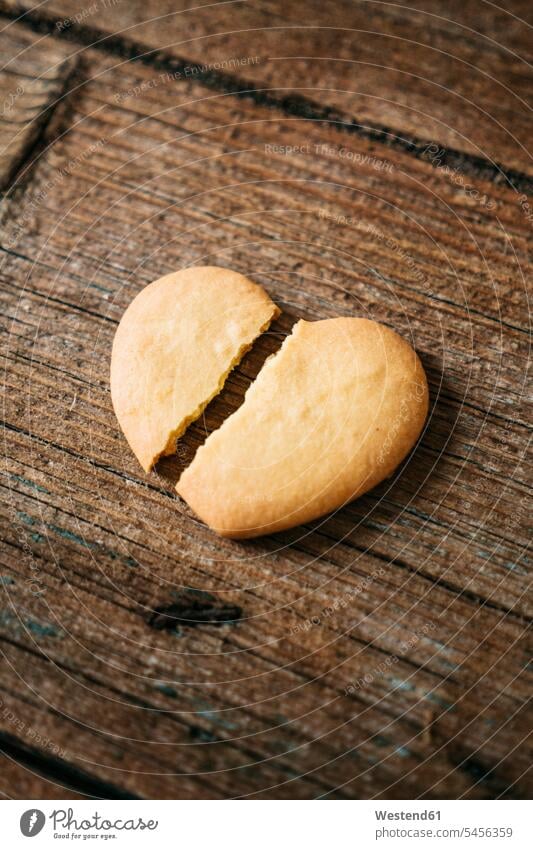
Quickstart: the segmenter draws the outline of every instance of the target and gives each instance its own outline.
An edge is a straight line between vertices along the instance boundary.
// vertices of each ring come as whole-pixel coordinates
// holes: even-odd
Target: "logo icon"
[[[27,837],[33,837],[40,833],[45,823],[45,815],[40,809],[30,809],[23,813],[20,819],[20,829],[23,835]]]

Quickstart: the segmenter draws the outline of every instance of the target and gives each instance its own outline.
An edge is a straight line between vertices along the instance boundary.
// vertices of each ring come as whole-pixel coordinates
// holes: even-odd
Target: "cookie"
[[[220,391],[228,374],[250,347],[255,338],[265,330],[280,311],[261,287],[240,274],[219,267],[192,267],[168,275],[150,284],[137,295],[122,317],[114,339],[111,364],[111,396],[117,419],[131,448],[145,471],[149,471],[161,456],[175,452],[175,441],[202,412],[211,399]]]
[[[414,350],[395,332],[379,323],[359,318],[339,318],[314,322],[299,321],[276,355],[269,359],[250,388],[241,407],[210,435],[181,476],[176,488],[198,517],[224,537],[247,538],[283,530],[320,517],[357,498],[392,473],[414,445],[424,425],[428,409],[428,390],[425,372]]]

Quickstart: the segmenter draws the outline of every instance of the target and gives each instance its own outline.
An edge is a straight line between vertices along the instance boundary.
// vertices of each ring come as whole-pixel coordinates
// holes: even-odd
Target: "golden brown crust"
[[[365,319],[339,318],[316,322],[300,321],[275,357],[269,360],[248,390],[243,405],[205,442],[181,477],[176,488],[198,516],[220,534],[237,539],[274,532],[317,518],[356,498],[390,475],[413,447],[427,417],[428,395],[426,376],[416,353],[401,337],[387,327]]]
[[[188,268],[168,275],[150,284],[139,293],[123,315],[114,339],[111,364],[111,393],[115,413],[129,444],[145,471],[149,471],[160,456],[174,451],[175,440],[202,411],[207,404],[221,389],[229,371],[237,364],[256,337],[266,329],[279,310],[262,288],[242,275],[223,268],[209,266]]]

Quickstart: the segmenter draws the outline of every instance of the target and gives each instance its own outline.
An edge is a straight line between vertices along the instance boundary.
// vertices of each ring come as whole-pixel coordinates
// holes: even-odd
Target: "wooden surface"
[[[69,75],[75,64],[75,60],[68,58],[71,51],[68,46],[53,39],[35,40],[25,30],[15,29],[8,36],[2,33],[2,67],[0,71],[0,190],[9,188],[11,178],[18,165],[24,160],[28,162],[31,157],[32,146],[37,143],[55,104],[67,88]]]
[[[25,3],[1,2],[2,101],[26,80],[0,124],[4,180],[0,266],[5,422],[2,476],[0,745],[4,758],[0,792],[12,798],[146,797],[151,798],[522,798],[531,792],[528,514],[529,510],[528,295],[532,218],[528,54],[532,50],[526,3],[514,2],[506,12],[484,3],[330,3],[238,3],[194,11],[176,3]],[[336,515],[283,534],[242,543],[219,539],[197,522],[172,486],[203,440],[241,401],[247,386],[299,317],[317,319],[337,315],[366,315],[393,326],[415,344],[429,375],[432,403],[430,418],[417,450],[394,477]],[[284,312],[231,376],[224,390],[180,443],[178,453],[144,476],[126,445],[112,411],[108,381],[110,347],[118,320],[133,296],[148,282],[178,267],[209,263],[229,266],[262,283]]]

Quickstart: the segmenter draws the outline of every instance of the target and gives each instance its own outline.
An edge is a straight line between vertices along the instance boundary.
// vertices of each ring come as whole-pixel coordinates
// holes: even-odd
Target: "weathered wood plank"
[[[292,101],[286,106],[300,112],[307,107],[293,98],[299,96],[319,108],[332,108],[364,127],[379,127],[402,137],[413,137],[533,173],[528,143],[532,133],[529,109],[531,41],[527,23],[529,4],[516,0],[504,9],[474,0],[451,4],[442,0],[405,5],[338,0],[334,3],[306,2],[304,21],[299,5],[275,0],[198,5],[158,0],[136,3],[47,0],[37,6],[29,0],[4,0],[0,7],[13,14],[29,13],[25,19],[63,36],[99,42],[102,49],[144,56],[146,61],[175,60],[173,72],[184,78],[196,77],[198,67],[205,67],[211,84],[222,86],[224,77],[241,89],[255,88]],[[126,81],[116,96],[127,95],[129,88]]]
[[[281,116],[270,110],[210,92],[195,84],[174,82],[159,89],[149,88],[158,75],[145,68],[112,69],[110,61],[102,60],[95,65],[96,80],[76,91],[72,119],[77,121],[76,130],[64,136],[44,160],[39,173],[41,184],[26,198],[21,210],[22,220],[8,230],[5,247],[24,250],[23,232],[39,222],[42,251],[38,258],[54,267],[72,252],[84,251],[85,265],[100,276],[110,266],[116,275],[122,268],[148,279],[164,265],[176,247],[170,238],[151,259],[150,269],[130,264],[121,247],[127,239],[152,241],[162,231],[181,225],[190,245],[206,238],[207,225],[210,240],[230,240],[233,254],[244,253],[235,236],[235,227],[264,242],[265,262],[276,256],[276,275],[285,275],[284,286],[292,298],[288,275],[294,276],[295,264],[310,290],[323,293],[326,282],[328,298],[349,310],[363,285],[374,289],[397,310],[398,298],[418,303],[429,297],[445,312],[462,315],[464,344],[468,344],[469,320],[480,316],[527,330],[527,304],[524,285],[531,226],[516,194],[473,179],[468,193],[445,168],[421,162],[359,139],[346,140],[331,128]],[[84,302],[88,308],[103,301],[97,285],[116,291],[105,280],[90,279]],[[61,222],[49,216],[49,201],[70,199],[71,209]],[[117,106],[114,100],[116,86],[126,83],[145,89]],[[119,242],[103,267],[100,261],[111,224]],[[338,267],[350,270],[351,280],[337,281]],[[108,298],[116,316],[128,296],[118,303]],[[439,335],[441,325],[433,320],[430,330]],[[307,263],[300,253],[303,242],[308,253]],[[44,245],[44,239],[53,232],[53,243]],[[96,217],[94,193],[100,206]],[[276,244],[283,242],[282,257]]]
[[[68,613],[57,621],[45,599],[54,596],[54,583],[42,576],[42,597],[17,607],[19,614],[11,641],[29,643],[33,652],[30,663],[17,653],[16,664],[24,679],[48,706],[57,712],[59,704],[64,721],[54,724],[54,734],[65,742],[65,718],[73,716],[105,737],[116,737],[116,728],[133,730],[138,745],[129,748],[130,756],[151,758],[153,743],[145,747],[142,741],[159,741],[156,749],[160,763],[169,742],[177,757],[183,754],[189,772],[197,761],[194,749],[180,750],[181,741],[228,742],[225,747],[209,748],[210,760],[220,753],[224,771],[235,762],[234,746],[273,765],[285,761],[285,772],[317,768],[309,748],[327,758],[357,748],[357,769],[348,756],[345,769],[336,761],[328,782],[355,779],[355,792],[369,792],[368,770],[375,790],[396,780],[389,770],[401,757],[402,767],[425,771],[436,782],[453,769],[440,749],[441,737],[450,738],[447,714],[459,708],[472,689],[455,689],[455,707],[451,688],[430,688],[423,709],[419,706],[421,680],[402,673],[402,662],[375,666],[367,662],[364,669],[377,679],[388,677],[398,700],[407,700],[408,707],[380,716],[383,693],[377,700],[360,689],[349,707],[345,698],[334,698],[317,678],[304,682],[298,677],[293,685],[285,684],[279,697],[272,688],[272,673],[261,699],[261,663],[253,659],[254,687],[245,689],[257,699],[245,707],[235,691],[239,680],[236,675],[223,687],[191,688],[190,676],[193,672],[194,638],[185,628],[179,641],[180,655],[190,660],[185,668],[182,663],[179,678],[168,676],[176,659],[176,636],[156,634],[156,642],[140,656],[126,694],[119,685],[125,655],[102,644],[102,627],[93,628],[88,610],[85,625],[76,626]],[[480,736],[490,739],[494,729],[494,691],[481,710],[477,700],[475,718],[484,713]],[[220,650],[202,641],[202,681],[210,681],[209,656],[215,656],[220,671]],[[44,653],[57,672],[41,674],[36,649]],[[70,740],[65,757],[77,759],[81,754],[76,740]],[[443,782],[444,794],[456,792],[460,775]],[[397,792],[413,792],[420,775],[415,773]],[[249,654],[236,658],[243,677],[251,660]],[[133,775],[127,786],[132,790],[142,788],[142,779]],[[107,620],[122,631],[125,623],[120,615]],[[94,610],[93,596],[75,591],[79,604],[85,597]],[[230,661],[232,629],[225,625],[230,642],[223,659]],[[507,719],[520,708],[511,702],[505,706]],[[525,765],[521,756],[513,765],[516,776]],[[230,796],[233,782],[242,780],[239,775],[227,775]],[[109,665],[113,666],[113,680],[102,687],[101,675],[109,680]],[[461,720],[454,716],[452,726],[454,733],[462,729]],[[468,733],[470,747],[480,733]],[[131,638],[136,638],[130,624],[125,630]],[[264,781],[270,771],[258,768]],[[167,720],[176,720],[180,727],[169,726]],[[208,753],[201,745],[199,758]],[[8,646],[7,657],[16,658]],[[288,677],[280,668],[276,676]],[[166,649],[160,656],[157,645]],[[107,754],[100,766],[110,761]],[[225,662],[225,674],[232,668]],[[424,761],[435,760],[430,768]],[[84,669],[81,681],[77,670]],[[398,754],[399,738],[403,744]]]
[[[116,794],[215,798],[251,794],[258,797],[492,797],[527,794],[527,614],[527,440],[530,409],[524,389],[528,354],[527,291],[529,223],[515,192],[473,177],[474,199],[443,168],[320,124],[295,119],[250,101],[218,95],[189,79],[157,84],[159,71],[138,65],[116,68],[116,61],[88,50],[76,94],[59,106],[47,130],[43,151],[24,188],[7,203],[0,267],[0,300],[4,326],[5,464],[0,477],[3,699],[11,712],[61,747],[63,763]],[[298,315],[315,318],[339,314],[370,314],[412,337],[429,373],[433,403],[431,420],[417,451],[398,476],[328,520],[271,538],[242,543],[220,540],[195,521],[173,492],[172,481],[208,432],[238,405],[250,380]],[[176,267],[203,262],[232,265],[262,282],[286,313],[232,375],[226,389],[185,437],[179,457],[166,460],[151,477],[142,474],[128,451],[112,413],[107,374],[112,335],[125,305],[146,282]],[[167,631],[150,627],[151,610],[171,603],[182,587],[195,587],[243,610],[239,623]],[[0,728],[7,736],[14,728],[0,711]],[[119,85],[137,90],[117,103]],[[273,145],[302,146],[307,149],[282,153]]]
[[[46,36],[38,38],[21,27],[11,27],[8,32],[0,30],[0,51],[2,66],[0,70],[0,190],[7,187],[15,171],[29,154],[49,116],[51,110],[61,97],[76,63],[69,46]]]
[[[420,588],[420,602],[412,594],[416,579],[398,575],[392,587],[390,581],[394,575],[379,564],[380,571],[376,578],[376,566],[359,564],[354,581],[345,582],[348,566],[341,560],[336,568],[327,566],[330,552],[317,564],[298,556],[296,552],[285,552],[282,562],[271,552],[265,577],[265,559],[268,547],[262,558],[261,578],[269,580],[264,600],[258,609],[257,590],[251,596],[244,592],[247,614],[252,620],[258,615],[266,618],[265,627],[246,635],[236,645],[242,651],[249,652],[251,647],[278,641],[282,647],[289,631],[291,641],[297,642],[288,655],[277,646],[270,660],[272,673],[279,666],[282,657],[315,679],[324,675],[338,686],[348,687],[373,669],[379,671],[363,699],[368,708],[372,705],[373,727],[367,734],[375,736],[391,722],[377,716],[374,707],[377,700],[384,700],[389,712],[392,707],[396,716],[408,713],[409,723],[415,721],[420,730],[400,732],[396,727],[391,744],[405,743],[421,735],[423,740],[427,735],[428,715],[436,729],[435,705],[439,714],[443,707],[452,709],[456,702],[459,710],[466,690],[476,682],[474,701],[476,709],[470,708],[474,717],[481,716],[489,711],[488,720],[495,723],[489,709],[494,700],[494,688],[503,693],[521,669],[525,658],[519,639],[520,627],[498,640],[499,632],[505,621],[486,610],[483,616],[490,614],[486,624],[486,639],[479,643],[483,631],[481,610],[468,614],[468,603],[462,601],[463,611],[452,616],[456,603],[446,599],[446,594],[434,587]],[[50,545],[59,564],[59,574],[69,587],[85,586],[88,577],[92,609],[96,606],[103,621],[117,621],[117,613],[106,613],[102,606],[101,591],[92,589],[93,582],[86,568],[88,552],[93,561],[99,580],[116,587],[117,600],[127,587],[128,596],[152,607],[168,597],[168,584],[179,586],[185,583],[206,587],[205,578],[209,574],[207,586],[211,588],[216,579],[218,588],[223,588],[225,600],[243,602],[238,587],[247,582],[258,580],[257,569],[246,569],[247,563],[240,558],[234,568],[235,574],[216,575],[216,563],[224,553],[209,546],[202,557],[197,540],[191,541],[195,554],[180,535],[171,513],[166,520],[151,506],[151,523],[159,528],[170,527],[170,537],[166,555],[154,562],[145,544],[142,548],[129,544],[128,553],[121,551],[121,542],[114,532],[108,535],[99,530],[96,542],[94,524],[83,521],[82,492],[95,492],[95,483],[90,468],[86,466],[90,478],[85,485],[79,475],[79,464],[61,471],[68,480],[77,479],[75,499],[71,488],[65,503],[67,511],[77,516],[73,523],[64,512],[48,508],[57,499],[49,497],[56,488],[51,482],[50,469],[62,465],[61,452],[57,452],[59,463],[51,456],[47,462],[48,472],[35,483],[26,476],[31,471],[20,468],[12,484],[37,495],[44,484],[52,488],[39,496],[45,500],[38,510],[31,503],[18,505],[26,508],[14,519],[20,525],[12,542],[20,547],[20,529],[40,562],[44,552],[43,570],[48,570],[47,550]],[[431,639],[426,650],[419,654],[425,639],[407,650],[411,658],[426,667],[436,663],[435,670],[445,678],[444,684],[424,683],[420,670],[414,673],[400,663],[387,664],[388,656],[371,658],[364,646],[364,640],[376,641],[395,653],[399,638],[409,644],[417,630],[434,621],[437,610],[445,610],[446,620],[440,622],[436,646]],[[192,634],[192,645],[182,647],[185,657],[190,656],[196,642],[202,654],[201,676],[209,675],[209,654],[215,657],[212,674],[220,667],[220,632],[211,630],[216,642],[211,646],[203,632],[200,638]],[[287,578],[283,581],[284,593],[278,600],[274,597],[272,581],[281,566],[283,571],[278,578],[288,569],[306,577],[306,602],[300,602],[302,587],[298,579],[287,597]],[[80,621],[79,607],[76,603],[71,614],[61,621],[65,631],[79,640],[87,640],[87,619]],[[133,566],[135,562],[141,563],[152,581],[159,562],[161,577],[160,588],[147,586],[143,589]],[[247,669],[234,670],[231,659],[225,655],[225,673],[235,679],[248,679],[260,669],[255,662]],[[341,634],[352,629],[355,621],[358,640],[364,639],[353,661],[354,649],[343,650]],[[143,659],[132,656],[123,669],[127,673],[126,692],[131,692],[131,673],[138,674],[142,667]],[[172,667],[165,669],[158,667],[146,669],[149,676],[156,675],[157,680],[176,683]],[[520,700],[527,697],[527,688],[521,696],[516,684],[511,688],[518,703],[508,705],[502,715],[508,717],[519,709]],[[77,657],[71,648],[65,654],[75,668],[87,669],[87,657]],[[122,622],[119,631],[147,644],[142,628],[137,638],[130,623]],[[320,699],[306,694],[296,716],[301,716],[306,704],[320,705]],[[266,615],[272,603],[284,612],[277,625],[275,616]],[[236,693],[234,704],[248,703],[250,694],[245,687],[245,693]],[[280,705],[286,716],[290,708],[285,685]],[[90,648],[90,655],[106,656],[106,644]],[[276,690],[270,674],[267,681],[267,698],[272,699]],[[477,723],[476,733],[492,732],[490,724]],[[168,646],[171,637],[157,632],[157,640]],[[458,669],[458,684],[448,679],[451,669]],[[223,710],[228,711],[228,687],[224,687]],[[339,599],[347,605],[332,613],[324,614],[324,610],[334,610]],[[230,714],[230,722],[242,730],[242,718],[234,719]],[[210,699],[211,710],[217,710],[218,694]],[[113,666],[113,681],[117,678],[116,653],[114,649]],[[482,659],[487,677],[487,689],[483,685]],[[414,612],[425,598],[426,611]],[[513,762],[515,769],[525,765],[520,758]],[[322,637],[321,632],[331,627],[334,633]],[[286,622],[288,610],[293,610],[292,622]],[[469,739],[471,748],[476,735],[470,730]],[[212,734],[217,730],[208,725],[204,733]],[[138,525],[138,517],[130,516],[133,527]],[[93,715],[98,711],[98,703],[90,707]],[[309,623],[314,617],[319,620],[318,627]],[[31,622],[42,621],[42,611]],[[63,597],[62,611],[70,607]],[[503,678],[496,673],[499,666],[505,674]],[[335,668],[338,663],[347,667],[345,671]],[[31,579],[32,571],[27,571],[24,580]],[[406,703],[402,696],[406,689],[409,697]],[[333,594],[320,589],[323,583]],[[337,560],[341,546],[335,545]],[[100,494],[104,490],[99,483],[96,488]],[[416,771],[412,780],[419,781],[419,775]],[[192,669],[188,665],[186,675],[191,676]],[[453,718],[456,728],[462,720]],[[487,761],[494,764],[503,756],[500,752],[496,761]],[[365,588],[359,594],[358,587],[362,583]],[[171,562],[178,573],[170,571]],[[447,739],[444,731],[439,729],[443,739]],[[244,622],[238,628],[240,637]],[[406,605],[404,612],[397,604]],[[456,653],[463,648],[466,655]],[[312,651],[311,659],[305,658]],[[110,503],[105,509],[113,509]],[[30,474],[35,474],[35,465]]]
[[[6,742],[2,741],[0,745],[0,799],[82,799],[83,795],[71,789],[62,782],[44,776],[37,772],[35,766],[25,766],[13,758],[21,756],[17,746],[16,754],[5,754]]]

